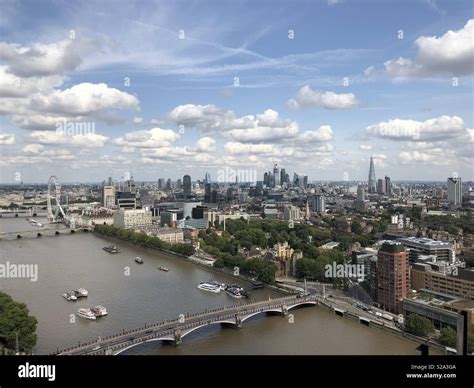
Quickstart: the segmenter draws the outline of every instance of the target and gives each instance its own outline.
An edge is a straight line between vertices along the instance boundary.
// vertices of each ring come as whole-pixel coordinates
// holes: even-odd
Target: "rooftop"
[[[451,247],[451,243],[427,238],[411,237],[407,237],[403,238],[399,238],[398,241],[399,241],[406,244],[413,244],[425,246],[430,247]]]

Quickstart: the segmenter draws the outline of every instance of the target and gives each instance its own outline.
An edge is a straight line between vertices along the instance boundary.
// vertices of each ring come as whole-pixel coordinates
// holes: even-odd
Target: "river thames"
[[[199,312],[206,309],[239,303],[225,293],[214,294],[196,289],[199,282],[213,279],[226,283],[236,283],[246,287],[250,285],[190,263],[157,252],[89,233],[80,232],[51,237],[31,238],[0,242],[0,263],[38,264],[38,279],[35,283],[27,279],[0,279],[0,289],[28,306],[30,313],[38,319],[37,344],[33,350],[35,354],[45,354],[83,342],[88,341],[163,320],[176,318],[181,314]],[[124,354],[170,355],[225,354],[332,354],[416,354],[416,344],[336,316],[317,306],[292,310],[294,321],[278,316],[258,316],[246,321],[243,328],[239,330],[214,326],[204,328],[188,336],[179,347],[152,342],[127,350]],[[41,229],[30,225],[25,218],[0,218],[0,232]],[[109,315],[92,321],[79,318],[75,314],[79,307],[89,307],[101,304],[107,308]],[[89,296],[70,303],[61,294],[82,287],[89,291]],[[277,293],[263,289],[251,291],[250,302],[278,297]],[[114,243],[120,248],[120,254],[109,254],[101,248]],[[141,266],[133,261],[138,255],[145,261]],[[168,267],[170,272],[159,271],[158,266]]]

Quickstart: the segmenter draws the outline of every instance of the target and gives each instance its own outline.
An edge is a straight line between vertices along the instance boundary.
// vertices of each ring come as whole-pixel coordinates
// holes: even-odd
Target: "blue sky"
[[[64,181],[100,181],[111,175],[118,179],[131,173],[139,180],[155,180],[161,177],[177,178],[189,172],[194,179],[201,179],[208,170],[216,178],[219,168],[256,169],[261,176],[276,161],[288,171],[308,174],[311,180],[366,180],[370,155],[374,155],[377,177],[388,175],[395,179],[443,180],[454,175],[473,180],[473,119],[474,25],[471,1],[414,0],[410,1],[183,1],[117,1],[88,2],[0,0],[0,126],[1,182],[11,182],[20,177],[24,182],[45,181],[52,173]],[[69,132],[57,133],[68,124]]]

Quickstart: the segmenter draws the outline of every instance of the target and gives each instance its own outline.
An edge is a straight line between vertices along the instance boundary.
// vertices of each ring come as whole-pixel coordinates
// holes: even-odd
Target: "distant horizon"
[[[367,180],[351,180],[347,181],[341,180],[308,180],[308,184],[319,183],[341,183],[346,182],[347,184],[354,183],[367,183]],[[444,181],[440,180],[396,180],[390,179],[391,183],[442,183],[446,184],[447,178]],[[60,181],[61,186],[65,184],[70,185],[78,184],[101,185],[105,180],[107,183],[107,179],[99,181]],[[138,180],[134,178],[134,183],[152,183],[157,184],[159,178],[155,180]],[[47,182],[21,182],[25,185],[46,185],[49,183]],[[14,181],[9,183],[0,183],[0,186],[19,186],[22,184]],[[211,180],[211,183],[228,184],[235,184],[236,182],[220,182]],[[474,183],[474,181],[464,181],[461,176],[462,184]],[[178,179],[183,179],[182,178],[171,179],[171,182],[176,183]],[[194,180],[192,178],[192,182],[204,181],[204,179],[200,179]],[[114,180],[115,183],[119,183],[126,182],[125,180],[122,181]],[[254,182],[237,182],[240,184],[252,183]],[[264,179],[256,181],[259,182],[263,182]],[[165,180],[169,178],[165,178]]]

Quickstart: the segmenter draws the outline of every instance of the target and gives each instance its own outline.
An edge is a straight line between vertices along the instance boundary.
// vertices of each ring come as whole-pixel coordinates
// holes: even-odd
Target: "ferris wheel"
[[[56,176],[51,176],[48,183],[47,204],[48,218],[50,222],[56,222],[67,217],[61,205],[61,187],[59,182]]]

